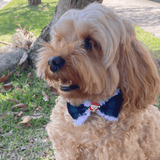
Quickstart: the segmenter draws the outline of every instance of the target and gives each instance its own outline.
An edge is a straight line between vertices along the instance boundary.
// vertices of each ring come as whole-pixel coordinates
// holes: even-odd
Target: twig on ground
[[[10,45],[11,43],[4,42],[0,41],[1,44]]]

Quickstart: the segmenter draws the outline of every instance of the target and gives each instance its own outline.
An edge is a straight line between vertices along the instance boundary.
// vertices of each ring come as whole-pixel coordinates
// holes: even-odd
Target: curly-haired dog
[[[137,39],[134,27],[128,20],[119,16],[110,9],[98,3],[92,3],[82,10],[78,10],[72,9],[66,12],[53,27],[52,33],[52,42],[44,44],[39,57],[40,59],[37,65],[37,75],[42,77],[52,85],[56,85],[60,95],[57,100],[56,105],[53,109],[51,117],[51,121],[47,126],[47,132],[52,142],[55,154],[57,160],[160,160],[160,113],[157,108],[153,106],[159,93],[160,82],[157,69],[151,57],[150,53],[146,51]]]

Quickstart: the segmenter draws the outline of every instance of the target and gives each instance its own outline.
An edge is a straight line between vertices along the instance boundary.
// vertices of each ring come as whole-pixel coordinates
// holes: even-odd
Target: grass
[[[21,76],[17,77],[13,72],[7,82],[12,82],[13,88],[9,91],[4,91],[0,90],[0,159],[4,160],[9,159],[24,159],[28,160],[33,159],[39,160],[40,159],[45,159],[45,157],[53,157],[53,151],[51,148],[51,143],[48,138],[47,133],[45,130],[45,125],[49,122],[49,118],[57,96],[53,96],[46,85],[44,81],[37,78],[36,79],[36,75],[32,69],[23,72]],[[36,6],[28,6],[28,0],[13,0],[8,4],[4,8],[0,10],[0,41],[2,41],[10,43],[12,36],[15,32],[15,28],[19,28],[18,25],[19,24],[23,27],[27,26],[30,31],[34,32],[34,38],[36,39],[39,35],[44,27],[49,23],[53,16],[55,9],[58,0],[43,0],[42,5]],[[35,119],[31,118],[30,124],[34,127],[32,129],[29,125],[27,128],[24,124],[17,124],[22,121],[22,116],[30,116],[35,117]],[[23,110],[17,108],[11,109],[16,103],[9,101],[9,99],[19,100],[20,103],[27,105],[27,108]],[[43,101],[42,91],[45,91],[46,94],[52,98],[47,101]],[[29,71],[33,74],[33,78],[31,80],[28,76]],[[35,110],[41,105],[42,110],[38,112]],[[16,116],[22,111],[23,112],[20,117]],[[28,84],[28,82],[32,82],[34,84]],[[19,72],[20,68],[17,68],[18,73]],[[1,87],[4,83],[1,83],[0,86]],[[50,105],[50,107],[47,106]]]
[[[53,159],[53,151],[51,148],[51,143],[48,138],[46,130],[44,129],[46,124],[49,122],[49,118],[53,107],[55,103],[56,95],[53,96],[49,88],[44,81],[37,78],[34,70],[30,68],[30,69],[22,71],[21,76],[16,76],[15,72],[11,74],[8,81],[0,84],[0,87],[9,82],[12,82],[12,86],[11,90],[7,91],[0,89],[0,159],[4,160],[9,159],[24,159],[28,160],[37,159],[35,160]],[[15,28],[18,28],[18,23],[23,27],[28,26],[34,33],[35,38],[37,38],[41,31],[50,21],[53,16],[56,4],[58,0],[53,1],[51,0],[43,0],[42,6],[28,6],[28,1],[24,0],[13,0],[0,11],[0,41],[10,42],[12,36],[15,32]],[[160,39],[155,37],[151,34],[147,32],[136,26],[137,37],[140,41],[144,42],[146,48],[147,48],[152,52],[155,57],[160,57]],[[31,116],[31,120],[29,122],[30,126],[27,127],[23,124],[19,124],[22,120],[22,116]],[[14,107],[16,103],[9,101],[9,99],[13,99],[17,100],[21,103],[27,105],[26,109]],[[47,101],[43,100],[42,90],[50,97]],[[34,74],[32,78],[28,77],[28,73]],[[160,97],[158,100],[158,106],[160,109]],[[37,111],[40,105],[43,108],[39,111]],[[20,70],[20,66],[16,70],[19,74]],[[23,115],[18,116],[21,112]]]
[[[135,29],[137,34],[137,38],[142,42],[144,43],[146,49],[150,50],[150,51],[153,55],[155,58],[159,58],[160,56],[160,38],[155,37],[151,34],[153,33],[149,33],[140,28],[141,27],[136,26]]]
[[[51,145],[44,127],[49,122],[49,118],[57,96],[53,96],[49,89],[44,81],[37,78],[35,73],[32,68],[28,70],[23,72],[21,76],[17,77],[13,72],[9,78],[9,82],[13,82],[13,88],[9,91],[2,91],[5,93],[0,93],[0,131],[2,143],[0,145],[0,155],[1,155],[0,159],[18,159],[23,158],[28,160],[31,159],[41,159],[45,152],[52,151]],[[16,104],[8,100],[11,99],[19,100],[19,102],[28,106],[25,109],[13,108]],[[19,124],[22,120],[23,116],[29,116],[33,117],[29,122],[33,127],[28,126],[27,128],[24,124]],[[44,90],[46,94],[52,98],[46,101],[43,100],[42,90],[43,92]],[[30,78],[28,77],[28,73],[32,73],[34,77]],[[18,118],[18,112],[19,114],[21,110],[23,115]],[[43,108],[39,111],[35,111],[40,106]],[[18,67],[16,70],[17,71],[21,70]],[[28,83],[32,81],[32,84]],[[5,84],[3,82],[1,85]]]
[[[42,0],[42,5],[36,6],[29,6],[27,0],[13,0],[3,8],[0,11],[0,41],[11,43],[12,36],[15,32],[15,28],[19,28],[18,25],[19,23],[22,27],[23,28],[26,26],[28,26],[28,30],[30,27],[30,31],[35,33],[34,34],[35,40],[40,34],[42,29],[49,23],[52,18],[55,11],[55,7],[58,1],[59,0]],[[1,44],[0,44],[1,47],[3,45]]]

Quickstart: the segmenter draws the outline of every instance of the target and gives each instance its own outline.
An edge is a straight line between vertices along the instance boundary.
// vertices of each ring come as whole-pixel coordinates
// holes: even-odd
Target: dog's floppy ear
[[[122,90],[124,101],[124,105],[122,106],[129,108],[134,111],[138,111],[137,110],[146,108],[149,104],[154,104],[159,94],[160,88],[160,81],[158,73],[156,66],[153,61],[150,53],[142,46],[141,42],[137,40],[135,30],[133,26],[125,20],[123,21],[125,28],[126,32],[125,39],[123,36],[123,41],[119,49],[119,57],[118,68],[120,76],[120,80],[119,85],[121,90]]]

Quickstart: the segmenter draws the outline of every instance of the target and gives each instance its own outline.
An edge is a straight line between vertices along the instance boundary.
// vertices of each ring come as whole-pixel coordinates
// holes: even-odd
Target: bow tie
[[[92,103],[86,100],[84,104],[80,104],[77,108],[77,106],[72,106],[67,100],[67,106],[69,114],[70,114],[74,121],[74,124],[75,126],[82,125],[86,120],[92,113],[97,114],[101,116],[110,121],[115,121],[118,117],[119,112],[121,108],[121,105],[123,101],[123,96],[120,90],[121,89],[117,89],[113,97],[108,98],[108,100],[106,101],[103,100],[103,101],[99,103],[95,102]]]

